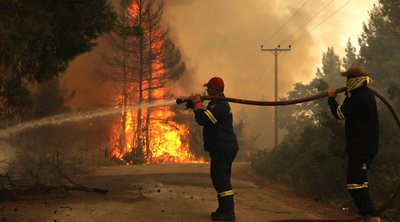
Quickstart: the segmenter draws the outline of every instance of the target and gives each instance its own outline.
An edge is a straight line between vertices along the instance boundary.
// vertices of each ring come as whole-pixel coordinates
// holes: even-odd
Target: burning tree
[[[115,106],[123,110],[119,120],[112,128],[111,137],[112,147],[111,156],[132,163],[155,162],[188,162],[197,160],[189,151],[188,134],[188,128],[171,120],[175,113],[170,107],[154,108],[142,108],[142,105],[165,101],[170,95],[168,85],[182,75],[185,69],[185,65],[181,59],[180,53],[168,36],[168,30],[161,27],[160,23],[164,4],[162,0],[125,0],[120,2],[120,11],[119,24],[117,31],[110,38],[115,51],[115,56],[105,58],[105,62],[113,67],[113,73],[101,72],[103,78],[114,81],[117,95]],[[127,107],[138,105],[137,109],[127,110]]]

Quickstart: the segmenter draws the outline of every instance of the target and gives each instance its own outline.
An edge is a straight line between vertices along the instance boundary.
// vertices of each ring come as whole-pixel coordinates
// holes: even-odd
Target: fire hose
[[[310,96],[298,99],[282,101],[257,101],[240,99],[227,97],[213,96],[201,96],[201,101],[210,100],[217,100],[249,105],[264,106],[282,106],[289,105],[306,102],[322,98],[327,96],[327,92],[324,92],[316,94]],[[400,118],[393,105],[379,92],[372,88],[368,89],[383,102],[392,114],[400,130]],[[379,206],[377,210],[380,214],[384,212],[400,195],[400,182],[399,182],[393,192],[389,196],[385,202]],[[322,221],[329,222],[342,221],[355,221],[360,219],[359,217],[346,220],[311,220],[314,221]],[[178,98],[176,101],[177,104],[191,102],[190,98]],[[336,93],[341,93],[346,91],[346,87],[336,89]],[[301,220],[285,220],[288,221],[303,221]]]

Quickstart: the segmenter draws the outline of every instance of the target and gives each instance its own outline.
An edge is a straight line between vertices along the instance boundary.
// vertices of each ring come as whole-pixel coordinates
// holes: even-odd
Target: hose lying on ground
[[[228,97],[210,96],[201,96],[202,101],[209,100],[221,100],[229,102],[249,105],[264,106],[282,106],[289,105],[306,102],[322,98],[327,96],[327,92],[322,92],[324,93],[320,93],[299,99],[282,101],[256,101],[240,99],[232,98]],[[399,128],[400,128],[400,119],[398,114],[395,110],[394,106],[379,92],[372,88],[368,89],[383,102],[392,114]],[[378,207],[377,211],[381,214],[400,196],[400,183],[398,183],[394,191],[391,193],[386,201]],[[340,221],[356,221],[362,218],[359,217],[355,218],[351,218],[343,220],[280,220],[280,222],[291,221],[293,222],[310,221],[339,222]],[[179,104],[192,101],[188,98],[181,98],[176,100],[176,103]],[[346,91],[346,87],[336,89],[336,93],[341,93]]]

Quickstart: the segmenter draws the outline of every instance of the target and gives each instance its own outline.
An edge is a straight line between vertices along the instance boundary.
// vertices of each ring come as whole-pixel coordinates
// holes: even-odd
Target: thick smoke
[[[0,175],[5,173],[16,156],[16,149],[9,144],[4,141],[1,141],[0,139]]]
[[[347,4],[347,0],[334,1],[329,4],[330,0],[320,1],[308,1],[300,11],[276,33],[275,32],[298,10],[305,0],[273,0],[269,1],[261,0],[244,1],[240,0],[166,0],[163,20],[169,28],[171,37],[180,49],[188,70],[175,86],[175,94],[183,96],[192,93],[200,93],[204,91],[202,84],[213,76],[221,76],[226,82],[226,96],[255,100],[274,100],[274,56],[269,52],[261,52],[260,44],[267,48],[274,48],[280,45],[285,48],[292,44],[291,52],[281,52],[278,57],[279,73],[278,81],[279,97],[284,97],[296,82],[306,83],[313,78],[317,68],[321,63],[322,54],[326,51],[327,47],[334,47],[338,53],[344,56],[343,50],[349,37],[354,45],[362,27],[362,22],[368,18],[368,11],[377,0],[354,0]],[[104,51],[105,45],[101,44],[95,52],[82,56],[73,62],[66,75],[67,86],[72,90],[76,90],[76,98],[70,102],[74,107],[91,106],[110,99],[109,95],[113,94],[112,84],[105,83],[94,71],[100,61],[99,51]],[[274,140],[273,121],[273,107],[255,107],[232,104],[236,121],[244,120],[247,132],[251,135],[260,135],[258,142],[259,147],[263,148],[271,146]]]
[[[169,25],[173,36],[184,55],[189,71],[182,79],[182,86],[187,86],[187,93],[203,91],[201,85],[211,77],[217,75],[222,77],[226,83],[226,96],[255,100],[274,100],[274,55],[269,52],[261,52],[260,44],[267,48],[276,48],[279,44],[283,48],[288,48],[292,43],[291,52],[281,52],[278,57],[278,97],[284,97],[296,82],[306,83],[313,78],[317,68],[321,63],[322,54],[329,47],[333,46],[338,52],[342,51],[348,39],[352,38],[353,43],[357,43],[356,37],[360,33],[362,22],[368,15],[367,10],[372,7],[373,1],[355,1],[345,5],[346,1],[335,1],[329,4],[330,1],[308,1],[301,10],[296,13],[305,0],[289,1],[277,0],[273,1],[255,0],[250,1],[234,0],[226,1],[204,0],[190,1],[174,1],[166,7],[165,20]],[[273,115],[273,107],[254,107],[239,105],[232,105],[236,120],[243,119],[249,135],[260,135],[258,145],[264,148],[272,145],[274,140]],[[333,15],[342,5],[344,7]],[[288,21],[292,14],[296,15]],[[323,21],[332,15],[331,19]]]

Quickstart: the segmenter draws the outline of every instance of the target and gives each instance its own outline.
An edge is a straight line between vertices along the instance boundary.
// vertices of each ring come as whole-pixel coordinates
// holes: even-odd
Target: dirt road
[[[216,194],[212,186],[209,176],[209,164],[159,164],[158,165],[122,166],[105,167],[98,169],[95,173],[76,179],[80,184],[87,186],[108,189],[108,193],[104,195],[79,191],[73,191],[68,195],[58,192],[53,192],[48,195],[43,195],[31,197],[22,201],[0,202],[0,221],[28,221],[74,222],[81,221],[120,222],[131,221],[140,222],[145,221],[156,222],[160,221],[183,222],[209,221],[210,213],[217,208]],[[297,195],[293,192],[276,186],[256,183],[248,173],[248,166],[244,163],[234,163],[232,184],[236,193],[235,197],[237,221],[266,221],[288,219],[314,219],[338,217],[345,216],[343,212],[328,207]]]

